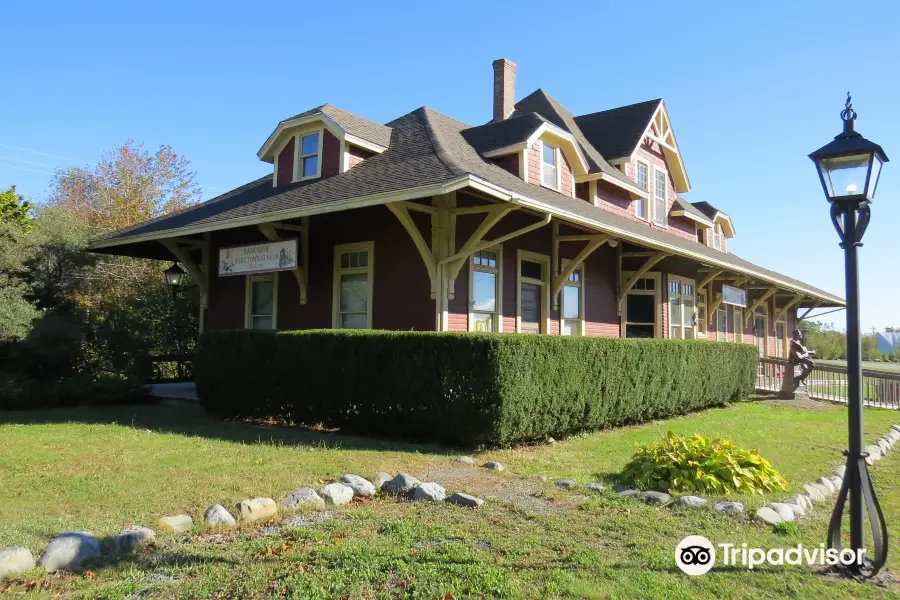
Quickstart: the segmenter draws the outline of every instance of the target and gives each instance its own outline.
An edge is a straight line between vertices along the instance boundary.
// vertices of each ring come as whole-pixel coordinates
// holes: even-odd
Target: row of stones
[[[373,482],[354,474],[343,475],[339,482],[326,484],[318,490],[306,487],[292,491],[281,501],[281,508],[292,511],[304,508],[324,509],[326,505],[336,506],[350,503],[355,498],[372,499],[379,490],[385,494],[418,501],[444,502],[474,508],[480,507],[484,500],[461,492],[448,495],[442,486],[433,482],[424,483],[409,474],[401,473],[394,477],[387,473],[378,472]],[[55,537],[48,543],[37,562],[39,567],[51,572],[75,566],[85,561],[101,557],[101,543],[91,532],[66,532]],[[276,517],[279,511],[278,506],[272,498],[258,497],[244,500],[236,504],[236,514],[243,523],[252,523]],[[0,578],[28,571],[36,566],[31,550],[23,547],[0,548]],[[125,554],[153,539],[156,532],[146,527],[131,527],[114,537],[110,545],[113,556]],[[236,526],[237,520],[222,504],[214,504],[205,511],[203,520],[207,526]],[[194,518],[187,513],[162,517],[157,524],[162,529],[182,534],[194,527]]]
[[[814,502],[822,502],[832,495],[840,491],[846,471],[846,466],[840,465],[833,471],[832,475],[820,477],[814,482],[802,485],[806,493],[792,495],[782,503],[772,503],[757,509],[756,518],[765,523],[773,526],[783,522],[790,522],[805,515],[805,511],[812,507]],[[865,447],[864,451],[868,454],[866,461],[868,465],[872,465],[883,458],[900,440],[900,425],[893,425],[890,430],[873,444]]]

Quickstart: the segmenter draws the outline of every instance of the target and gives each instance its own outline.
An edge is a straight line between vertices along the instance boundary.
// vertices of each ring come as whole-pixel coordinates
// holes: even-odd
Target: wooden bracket
[[[755,310],[765,302],[773,295],[777,292],[777,288],[769,288],[766,292],[755,301],[753,303],[749,308],[745,317],[745,323],[749,323],[750,320],[753,315]]]
[[[722,293],[718,293],[715,299],[710,306],[708,310],[707,317],[707,325],[708,327],[712,324],[713,316],[717,311],[719,307],[723,301],[723,297]]]
[[[306,270],[300,263],[305,257],[298,256],[298,266],[292,272],[298,284],[300,292],[300,304],[306,304],[307,300],[307,291]],[[278,241],[282,239],[277,232],[276,228],[289,229],[287,225],[276,223],[263,223],[258,225],[258,228],[269,241]],[[303,226],[290,226],[292,230],[304,230]],[[306,233],[304,232],[302,237],[306,238]]]
[[[777,322],[783,318],[787,313],[791,309],[804,300],[804,296],[799,294],[794,296],[783,308],[777,310],[776,314],[774,318],[774,322]]]
[[[586,260],[589,255],[609,240],[609,236],[605,235],[598,235],[589,241],[583,248],[554,279],[551,294],[551,298],[556,298],[570,275]]]
[[[505,205],[494,205],[485,208],[486,216],[457,253],[441,260],[439,264],[450,263],[449,276],[450,281],[455,280],[468,256],[479,250],[486,248],[516,236],[506,236],[487,243],[483,242],[485,235],[504,217],[512,211],[517,209],[517,206]]]
[[[430,279],[434,280],[436,273],[436,260],[427,243],[409,213],[410,207],[405,202],[387,203],[387,208],[393,213],[410,236],[416,247],[425,265]]]
[[[661,252],[657,252],[648,258],[644,265],[627,280],[620,291],[618,300],[620,304],[627,294],[634,286],[638,280],[660,261],[671,255],[671,253]]]
[[[697,284],[697,288],[701,289],[705,287],[710,283],[721,275],[724,271],[721,270],[717,271],[712,272]]]
[[[821,301],[817,301],[806,310],[803,314],[798,317],[797,322],[802,321],[807,318],[808,315],[817,307],[823,303]]]

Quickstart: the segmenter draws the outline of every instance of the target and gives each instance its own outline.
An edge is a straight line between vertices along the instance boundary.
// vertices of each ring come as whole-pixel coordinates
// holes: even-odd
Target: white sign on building
[[[747,307],[747,294],[745,290],[724,284],[723,283],[722,292],[723,297],[722,302],[726,304],[734,305],[743,307]]]
[[[252,245],[223,248],[219,249],[218,272],[219,276],[226,276],[291,270],[297,268],[298,244],[298,239],[289,239]]]

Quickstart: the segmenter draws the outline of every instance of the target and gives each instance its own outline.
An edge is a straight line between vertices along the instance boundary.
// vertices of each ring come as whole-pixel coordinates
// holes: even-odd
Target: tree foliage
[[[806,344],[809,349],[814,351],[817,358],[829,360],[847,360],[847,337],[846,332],[836,329],[829,323],[814,321],[804,321],[800,326],[805,334]],[[870,361],[876,361],[885,360],[886,356],[878,352],[876,334],[873,328],[872,332],[862,334],[861,347],[863,360]],[[891,331],[895,328],[888,327],[885,331]]]
[[[31,204],[20,194],[16,193],[16,186],[12,185],[6,191],[0,191],[0,223],[11,225],[16,229],[20,230],[24,233],[28,233],[32,227]]]

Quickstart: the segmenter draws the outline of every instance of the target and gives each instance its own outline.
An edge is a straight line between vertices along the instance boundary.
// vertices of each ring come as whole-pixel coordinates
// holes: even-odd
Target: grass
[[[768,548],[802,543],[817,546],[824,538],[829,508],[820,506],[797,527],[777,532],[754,523],[716,516],[707,510],[658,509],[608,493],[585,498],[547,484],[537,490],[551,509],[540,515],[512,502],[490,501],[478,510],[382,500],[340,508],[332,519],[308,528],[264,529],[245,525],[233,531],[199,531],[187,537],[160,533],[155,544],[116,564],[95,564],[87,571],[58,575],[31,574],[7,584],[6,592],[51,597],[57,594],[88,598],[161,597],[436,598],[733,598],[840,597],[885,598],[896,592],[819,575],[802,567],[768,567],[753,571],[719,568],[702,577],[685,577],[674,564],[674,546],[687,534],[705,535],[715,543],[730,541]],[[159,516],[187,510],[198,516],[214,501],[230,506],[247,496],[264,495],[280,500],[291,489],[330,480],[348,471],[370,476],[377,470],[418,472],[456,466],[447,460],[459,452],[433,446],[390,443],[334,434],[220,422],[186,411],[152,406],[8,413],[1,414],[0,488],[7,491],[0,505],[0,546],[24,544],[37,553],[54,533],[75,528],[110,536],[131,523],[152,525]],[[512,472],[574,478],[582,483],[621,469],[637,445],[657,438],[666,431],[720,435],[761,451],[795,488],[834,468],[844,447],[846,409],[835,405],[768,403],[746,403],[671,420],[580,436],[554,444],[481,453],[477,460],[498,459]],[[900,456],[890,455],[872,470],[894,540],[900,533]],[[866,437],[870,442],[898,420],[898,412],[866,410]],[[516,475],[483,475],[514,484]],[[888,566],[900,568],[900,557],[894,555]]]
[[[900,363],[865,361],[864,361],[862,362],[863,369],[869,370],[882,371],[894,373],[900,372]],[[847,362],[843,360],[815,359],[815,362],[828,365],[845,367],[847,366]]]

